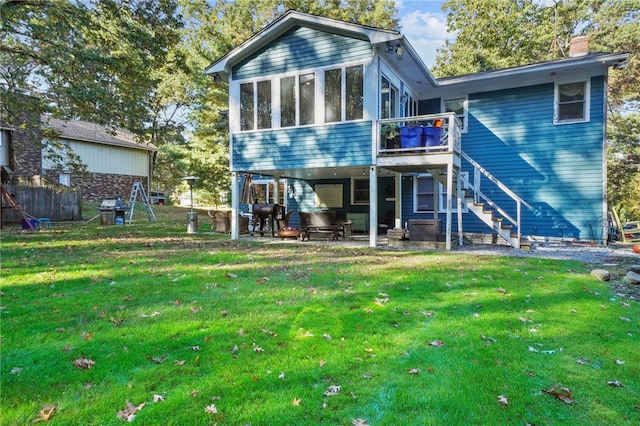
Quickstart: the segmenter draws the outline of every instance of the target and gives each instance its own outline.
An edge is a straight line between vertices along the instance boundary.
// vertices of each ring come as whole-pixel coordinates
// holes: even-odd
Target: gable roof
[[[67,121],[44,116],[41,119],[43,126],[48,127],[60,133],[59,138],[64,139],[109,145],[151,151],[158,151],[154,145],[150,144],[136,142],[134,134],[123,129],[116,129],[115,134],[108,131],[105,127],[95,123],[78,120],[72,120]]]
[[[435,85],[435,80],[413,48],[402,34],[397,31],[383,29],[357,24],[350,23],[289,10],[246,41],[207,67],[204,73],[227,81],[233,66],[252,54],[271,43],[293,28],[301,26],[317,29],[323,31],[369,41],[374,46],[381,46],[380,53],[396,57],[395,48],[392,53],[384,51],[386,46],[402,47],[405,52],[401,69],[408,75],[419,75],[426,76],[428,84]]]

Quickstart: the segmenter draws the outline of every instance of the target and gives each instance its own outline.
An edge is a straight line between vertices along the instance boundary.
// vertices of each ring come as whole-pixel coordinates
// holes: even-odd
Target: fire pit
[[[283,239],[288,238],[292,238],[296,239],[300,236],[301,232],[301,230],[296,228],[289,227],[285,227],[277,232],[277,236]]]

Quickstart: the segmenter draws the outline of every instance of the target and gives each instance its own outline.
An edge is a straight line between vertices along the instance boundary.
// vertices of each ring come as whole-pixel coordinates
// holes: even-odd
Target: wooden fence
[[[53,221],[71,221],[82,220],[82,194],[80,189],[70,189],[60,190],[56,188],[46,187],[12,186],[6,186],[7,191],[12,195],[15,201],[28,216],[39,218],[49,218]],[[6,208],[3,199],[2,219],[2,223],[19,223],[22,218],[17,210]]]

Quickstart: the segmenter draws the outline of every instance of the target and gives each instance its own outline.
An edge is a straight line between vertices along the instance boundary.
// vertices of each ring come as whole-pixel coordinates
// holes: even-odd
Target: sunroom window
[[[296,89],[295,77],[284,77],[280,79],[280,93],[281,115],[281,127],[291,127],[296,125]]]
[[[300,75],[299,80],[300,106],[299,105],[300,117],[299,125],[307,125],[315,123],[315,74],[313,73]]]
[[[325,109],[325,122],[329,123],[341,121],[342,101],[342,69],[332,69],[330,70],[326,70],[324,74],[325,80],[325,89],[324,93]]]
[[[251,83],[245,83],[240,85],[240,122],[241,130],[254,130],[254,113],[255,109],[254,100],[254,85],[252,81]]]

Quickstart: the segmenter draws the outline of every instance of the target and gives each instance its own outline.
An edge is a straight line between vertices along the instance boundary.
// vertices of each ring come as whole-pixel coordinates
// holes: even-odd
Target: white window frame
[[[348,122],[356,122],[365,120],[366,112],[366,100],[363,99],[362,110],[362,118],[347,120],[346,72],[347,68],[361,67],[363,84],[361,96],[366,97],[366,63],[358,61],[341,64],[337,66],[331,66],[320,68],[301,70],[295,72],[270,77],[241,80],[237,80],[237,103],[234,108],[238,115],[238,130],[234,133],[255,132],[277,129],[288,129],[296,127],[307,127]],[[325,122],[325,74],[326,70],[340,70],[341,76],[341,108],[339,121]],[[314,74],[314,90],[315,104],[314,123],[300,124],[300,105],[301,101],[300,90],[300,76]],[[281,121],[281,79],[294,77],[295,115],[295,125],[283,127]],[[258,118],[258,82],[271,81],[271,128],[258,128],[259,123]],[[253,92],[253,128],[241,130],[242,113],[240,109],[242,92],[241,87],[246,84],[252,84]]]
[[[435,191],[435,186],[433,185],[434,179],[430,173],[424,173],[413,177],[413,213],[421,214],[424,213],[433,213],[433,209],[429,210],[422,210],[418,209],[418,185],[419,179],[423,178],[428,178],[432,180],[432,192],[430,193],[432,197],[436,196]],[[435,203],[435,197],[433,202]]]
[[[401,96],[399,87],[395,84],[393,79],[384,74],[382,74],[379,81],[380,86],[379,97],[379,110],[378,114],[381,119],[390,118],[396,118],[400,117],[400,98]],[[391,110],[388,117],[384,117],[382,113],[383,113],[383,107],[384,103],[382,98],[383,94],[383,79],[389,83],[389,98],[391,101],[391,93],[395,91],[395,98],[393,99],[392,112]]]
[[[445,185],[439,182],[438,185],[438,198],[439,196],[438,205],[438,213],[446,213],[446,194],[447,194]],[[460,173],[464,178],[468,183],[469,179],[469,172],[464,171]],[[468,209],[467,205],[464,201],[463,204],[462,213],[468,213]],[[458,213],[457,202],[455,202],[452,209],[452,213]],[[453,183],[454,188],[457,184],[457,176],[454,176]],[[463,182],[462,189],[467,189]]]
[[[68,173],[60,173],[58,179],[60,184],[64,186],[70,187],[71,185],[71,175]]]
[[[590,102],[591,84],[590,79],[579,79],[581,80],[554,82],[554,111],[553,115],[554,125],[560,125],[590,122]],[[559,116],[560,102],[560,86],[570,84],[574,84],[577,83],[583,83],[585,87],[584,108],[584,117],[577,119],[560,120]]]
[[[351,205],[369,205],[370,201],[369,182],[370,180],[368,176],[364,177],[351,177],[350,192]],[[355,181],[366,181],[367,185],[367,194],[366,203],[364,200],[360,200],[356,201],[355,192]]]
[[[446,113],[446,103],[449,102],[463,100],[463,113],[457,115],[461,122],[462,126],[461,133],[468,133],[468,104],[469,104],[467,95],[464,96],[454,97],[447,99],[442,98],[441,103],[441,109],[442,113]]]

